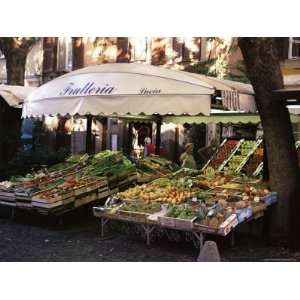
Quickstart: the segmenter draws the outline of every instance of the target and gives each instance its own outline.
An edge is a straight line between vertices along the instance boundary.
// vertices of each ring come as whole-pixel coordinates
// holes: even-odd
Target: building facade
[[[27,59],[25,79],[25,85],[37,86],[65,73],[84,67],[105,63],[140,62],[180,70],[188,68],[195,68],[210,75],[228,79],[247,80],[243,63],[242,55],[237,44],[237,38],[229,37],[216,37],[212,38],[196,37],[58,37],[45,37],[39,39],[28,55]],[[95,118],[93,125],[93,136],[96,151],[106,148],[116,147],[121,148],[127,143],[128,127],[130,128],[134,125],[112,119],[106,120]],[[286,84],[291,85],[300,84],[300,38],[294,37],[290,38],[278,37],[276,41],[276,46],[280,55],[282,70]],[[63,135],[64,123],[72,124],[73,131],[68,125],[65,131],[66,141],[60,138],[62,145],[66,145],[68,140],[71,144],[71,150],[76,152],[84,151],[84,145],[86,124],[84,119],[76,120],[64,118],[60,122],[60,135]],[[169,153],[180,152],[180,148],[177,147],[175,141],[183,141],[183,133],[187,129],[180,126],[163,125],[162,130],[162,144]],[[134,124],[135,129],[151,134],[154,143],[156,129],[154,124]],[[6,76],[5,59],[3,54],[0,58],[0,83],[6,83]],[[50,119],[45,121],[52,129],[52,137],[56,140],[56,128],[52,125],[59,123]],[[212,126],[206,126],[206,138],[199,142],[199,146],[207,144],[209,132],[214,131]],[[52,141],[51,145],[55,148],[60,147]],[[202,134],[205,131],[200,127]]]

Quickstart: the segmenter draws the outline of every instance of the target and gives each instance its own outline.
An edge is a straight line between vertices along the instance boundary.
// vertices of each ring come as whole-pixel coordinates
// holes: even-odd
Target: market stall
[[[100,198],[100,191],[114,197],[109,198],[104,207],[94,207],[94,215],[101,218],[102,232],[108,219],[116,219],[120,221],[128,221],[142,225],[146,233],[148,244],[153,227],[167,228],[177,230],[190,231],[202,245],[204,234],[212,233],[225,236],[240,223],[262,215],[269,205],[277,200],[276,193],[271,193],[261,182],[249,184],[249,179],[246,183],[234,182],[237,178],[215,174],[209,167],[203,177],[198,177],[188,171],[176,172],[169,163],[152,157],[139,162],[138,169],[143,181],[148,183],[128,189],[123,192],[113,186],[114,180],[102,170],[98,163],[97,154],[91,158],[76,172],[76,176],[70,174],[72,182],[66,180],[53,188],[46,185],[44,189],[32,194],[31,205],[44,207],[45,203],[51,207],[77,202],[77,196],[86,195],[78,203],[92,202]],[[210,117],[212,105],[244,113],[252,112],[257,109],[250,105],[253,101],[253,94],[242,86],[208,77],[141,64],[107,64],[74,71],[45,84],[33,92],[25,101],[23,107],[23,118],[46,115],[81,116],[87,115],[124,117],[144,115],[157,118],[157,125],[171,120],[167,118],[201,118]],[[240,141],[229,146],[231,153],[218,171],[222,171],[240,145],[245,144],[247,149],[254,150],[254,145]],[[125,178],[120,177],[122,173],[118,168],[112,177],[126,181],[130,176],[125,172]],[[113,164],[108,164],[106,170],[109,174],[114,170]],[[159,140],[160,126],[157,126],[157,149],[159,149]],[[150,180],[145,180],[145,173],[146,169],[150,174]],[[236,164],[230,164],[231,169],[241,166]],[[37,186],[39,190],[43,185],[40,181]],[[91,178],[92,189],[87,188],[90,183]],[[93,195],[85,194],[90,191]],[[17,193],[13,192],[16,199]]]
[[[214,92],[214,88],[202,81],[182,72],[141,64],[106,64],[102,65],[84,68],[59,77],[43,85],[30,94],[24,102],[22,118],[58,115],[81,116],[105,116],[126,117],[143,115],[156,117],[160,125],[161,121],[159,116],[169,114],[179,115],[186,114],[192,115],[199,114],[209,115],[211,96]],[[158,138],[156,143],[159,144],[159,125],[157,131]],[[155,173],[162,172],[156,168]],[[117,191],[111,187],[112,193]],[[87,127],[87,132],[91,130]]]

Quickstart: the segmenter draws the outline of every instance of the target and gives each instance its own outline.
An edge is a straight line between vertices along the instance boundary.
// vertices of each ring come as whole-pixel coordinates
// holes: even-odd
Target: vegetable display
[[[234,150],[235,150],[239,143],[239,141],[233,140],[227,140],[223,143],[222,143],[220,147],[217,151],[213,156],[208,165],[208,167],[211,167],[216,170],[221,166],[224,161],[228,159]]]
[[[229,161],[225,166],[223,170],[225,171],[223,172],[233,173],[237,172],[240,166],[245,160],[248,156],[248,155],[253,149],[256,145],[256,141],[247,141],[243,140],[240,145],[236,152],[234,154]]]
[[[263,161],[263,148],[262,143],[255,151],[251,156],[242,169],[242,170],[240,171],[248,176],[254,175],[253,174],[258,167]]]
[[[106,197],[110,194],[129,187],[131,183],[136,181],[136,172],[135,165],[125,158],[121,152],[109,151],[104,151],[92,156],[86,155],[72,155],[64,162],[42,170],[36,173],[30,174],[25,177],[14,177],[11,181],[0,183],[0,203],[6,205],[21,207],[33,208],[43,213],[48,213],[67,210],[78,207],[98,199],[102,199]]]
[[[157,178],[164,177],[169,177],[173,174],[172,173],[177,171],[181,168],[180,167],[174,163],[168,160],[154,155],[150,155],[138,161],[136,165],[137,169],[138,181],[140,183],[144,183],[149,182]]]

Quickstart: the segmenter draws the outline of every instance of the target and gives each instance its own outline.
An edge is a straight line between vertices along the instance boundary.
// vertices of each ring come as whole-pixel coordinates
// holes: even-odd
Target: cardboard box
[[[218,231],[221,235],[225,236],[234,228],[239,224],[238,219],[236,214],[233,214],[227,218],[219,227],[219,231]]]

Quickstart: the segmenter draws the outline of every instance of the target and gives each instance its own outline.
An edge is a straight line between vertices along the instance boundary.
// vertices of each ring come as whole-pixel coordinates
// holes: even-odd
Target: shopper
[[[146,137],[144,140],[144,157],[149,156],[151,154],[155,154],[155,146],[151,143],[151,139],[150,137]]]
[[[187,143],[185,146],[185,152],[181,154],[180,159],[181,166],[184,168],[195,169],[197,168],[196,162],[193,156],[194,145],[191,143]]]
[[[212,156],[215,152],[218,146],[218,143],[216,139],[213,139],[210,146],[206,146],[199,149],[197,152],[201,160],[201,167],[203,167]]]

